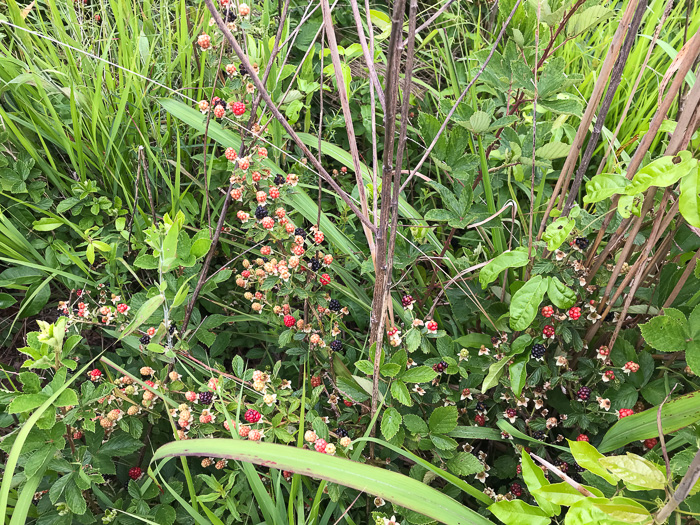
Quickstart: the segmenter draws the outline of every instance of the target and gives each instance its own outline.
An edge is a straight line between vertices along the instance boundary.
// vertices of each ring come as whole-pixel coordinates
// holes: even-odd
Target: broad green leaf
[[[522,453],[522,472],[523,478],[528,487],[541,509],[549,516],[559,515],[561,511],[560,506],[549,502],[546,498],[536,495],[535,491],[540,488],[549,485],[549,481],[545,477],[543,471],[536,465],[529,454],[525,450]]]
[[[597,499],[591,502],[593,506],[601,510],[614,519],[628,523],[650,523],[651,513],[641,504],[629,498],[617,496],[612,498],[607,502]]]
[[[560,309],[567,309],[575,304],[577,297],[575,292],[555,277],[549,277],[549,284],[547,294],[552,303]]]
[[[605,457],[599,452],[589,443],[585,441],[574,441],[568,440],[570,450],[576,461],[580,466],[601,477],[612,485],[616,485],[618,479],[613,475],[599,463],[599,459]]]
[[[551,503],[564,506],[571,506],[581,499],[586,497],[572,486],[564,482],[553,484],[543,486],[532,492],[534,496],[539,496]],[[597,496],[601,497],[604,495],[598,489],[586,486],[585,488]]]
[[[194,240],[190,248],[190,254],[198,258],[202,257],[208,253],[211,246],[211,239],[207,238],[201,238]]]
[[[276,468],[287,470],[306,476],[319,478],[358,490],[367,492],[446,524],[461,524],[486,525],[492,522],[440,492],[419,481],[385,469],[303,449],[264,442],[253,442],[245,440],[214,438],[216,439],[195,439],[184,441],[172,442],[161,447],[154,453],[153,462],[172,457],[183,456],[208,457],[212,456],[261,465],[268,465],[273,461]]]
[[[700,229],[700,168],[696,167],[695,170],[689,173],[681,179],[680,186],[679,210],[684,219],[691,225]]]
[[[528,253],[528,249],[524,247],[519,247],[511,251],[505,252],[497,256],[482,268],[479,273],[479,280],[483,290],[488,284],[496,280],[501,272],[509,268],[518,268],[527,265],[529,261]]]
[[[505,500],[492,504],[488,508],[494,515],[506,525],[549,525],[551,521],[548,514],[544,512],[541,508],[530,505],[519,499],[509,501]]]
[[[666,187],[674,184],[684,176],[688,175],[692,176],[691,171],[697,169],[698,161],[692,158],[692,154],[688,151],[681,151],[675,156],[666,156],[658,158],[637,171],[626,190],[626,194],[630,196],[645,192],[650,186],[661,187]]]
[[[536,149],[535,154],[537,158],[549,160],[565,157],[568,155],[571,145],[555,141],[544,145]]]
[[[629,218],[635,210],[635,196],[623,195],[618,199],[618,212],[622,218]]]
[[[474,133],[478,134],[486,132],[489,128],[490,124],[490,118],[488,114],[482,111],[477,111],[472,114],[469,120],[470,128]]]
[[[484,467],[480,461],[473,454],[465,452],[458,452],[454,457],[447,461],[447,468],[459,476],[466,476],[478,473],[483,471]]]
[[[522,331],[529,327],[532,322],[535,318],[548,287],[548,281],[543,279],[541,274],[533,277],[514,294],[511,301],[510,310],[510,326],[512,330]]]
[[[438,375],[431,367],[425,366],[417,366],[406,370],[398,377],[403,381],[409,383],[422,383],[431,381]]]
[[[586,183],[586,194],[583,199],[585,204],[596,203],[618,194],[624,193],[626,186],[630,183],[624,175],[603,173],[599,175],[594,176],[591,180]]]
[[[45,217],[33,222],[32,227],[35,231],[48,232],[56,229],[65,224],[63,220],[59,219],[50,217]]]
[[[428,433],[429,429],[427,424],[424,419],[417,415],[413,414],[408,414],[403,417],[403,421],[404,425],[411,433],[424,435]]]
[[[653,407],[640,413],[625,417],[617,422],[608,430],[598,448],[601,453],[607,453],[622,447],[628,443],[658,437],[657,420],[657,407]],[[700,420],[700,390],[669,401],[663,405],[661,421],[664,434],[668,434],[692,424]]]
[[[575,220],[567,217],[560,217],[548,225],[542,237],[543,240],[547,242],[547,249],[552,252],[560,247],[568,237],[575,225]]]
[[[400,403],[407,406],[412,406],[413,402],[410,396],[408,389],[405,384],[401,381],[395,381],[391,384],[391,388],[390,388],[392,396]]]
[[[458,413],[456,406],[447,406],[445,407],[438,407],[434,410],[432,412],[429,418],[429,427],[431,433],[445,434],[455,429],[457,425]]]
[[[635,454],[629,452],[624,456],[613,456],[600,458],[599,463],[626,483],[652,490],[657,489],[663,489],[666,485],[666,479],[664,474],[651,462]]]
[[[516,396],[520,396],[525,385],[527,377],[527,364],[530,358],[528,355],[524,355],[517,358],[513,364],[509,368],[509,376],[511,384],[511,388]]]
[[[385,439],[389,440],[393,438],[399,430],[402,420],[401,415],[395,408],[391,407],[384,411],[382,416],[381,431]]]
[[[10,414],[14,414],[26,412],[35,409],[43,404],[49,397],[49,395],[41,393],[34,394],[26,394],[20,395],[13,399],[6,410]]]
[[[425,220],[442,222],[443,221],[448,221],[456,219],[457,217],[453,212],[439,208],[435,208],[427,211],[425,215]]]
[[[497,385],[499,380],[503,373],[505,367],[508,363],[509,359],[504,357],[504,358],[491,364],[487,375],[485,378],[481,387],[482,392],[485,392],[491,388]]]
[[[568,37],[571,37],[579,34],[596,25],[601,23],[606,19],[613,15],[612,11],[603,5],[594,5],[586,9],[585,9],[578,13],[574,14],[566,25],[566,33]]]
[[[676,318],[666,315],[654,317],[646,323],[640,325],[641,333],[646,342],[651,346],[659,351],[668,352],[683,351],[686,346],[688,324],[684,319],[682,323]]]

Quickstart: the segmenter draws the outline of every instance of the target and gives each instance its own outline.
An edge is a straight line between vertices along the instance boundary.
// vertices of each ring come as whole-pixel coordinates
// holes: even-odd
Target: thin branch
[[[373,49],[371,53],[367,43],[357,0],[351,0],[351,5],[354,18],[359,39],[363,52],[366,64],[368,68],[370,78],[372,85],[376,91],[376,95],[383,110],[386,111],[385,102],[385,98],[375,67]]]
[[[680,383],[676,383],[668,394],[659,406],[657,411],[657,415],[656,419],[659,436],[659,440],[666,467],[667,481],[668,487],[671,487],[672,475],[668,453],[666,446],[662,423],[662,409],[664,405]]]
[[[575,481],[570,477],[555,466],[550,463],[537,455],[533,453],[530,453],[530,456],[548,469],[552,471],[564,481],[570,485],[582,494],[587,497],[594,497],[594,494],[589,491],[583,486]]]
[[[427,20],[416,29],[416,34],[420,33],[427,28],[443,13],[450,7],[455,0],[449,0],[439,9]],[[404,46],[408,44],[408,39],[403,42]]]

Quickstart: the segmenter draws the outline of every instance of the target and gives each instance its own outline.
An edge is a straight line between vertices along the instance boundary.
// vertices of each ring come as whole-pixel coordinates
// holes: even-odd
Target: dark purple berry
[[[329,302],[329,309],[332,311],[337,312],[341,310],[341,305],[339,301],[335,299],[331,299]]]
[[[144,345],[148,345],[149,344],[151,339],[149,335],[145,334],[147,335],[143,335],[139,340],[140,343]]]
[[[341,341],[339,340],[335,340],[330,343],[330,347],[334,352],[338,352],[342,351],[343,346]]]
[[[266,207],[262,206],[258,206],[255,211],[255,215],[256,219],[261,220],[266,217],[268,216],[268,211]]]
[[[531,355],[533,359],[540,359],[544,356],[546,352],[546,348],[544,345],[537,343],[538,344],[534,344],[532,348]]]
[[[518,483],[513,483],[510,488],[510,492],[517,498],[522,496],[522,488],[520,484]]]
[[[209,405],[212,403],[213,399],[213,393],[211,392],[200,392],[198,400],[201,404],[205,405]]]
[[[583,237],[579,237],[575,239],[575,243],[577,247],[584,251],[588,248],[589,244],[589,240],[587,238]]]
[[[589,387],[584,386],[579,389],[576,396],[578,400],[582,401],[586,401],[590,398],[591,390]]]

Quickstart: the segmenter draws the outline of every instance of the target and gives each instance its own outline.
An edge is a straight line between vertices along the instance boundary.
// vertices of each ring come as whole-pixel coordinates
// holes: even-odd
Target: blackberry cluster
[[[335,340],[330,343],[330,347],[334,352],[338,352],[342,351],[343,346],[341,341],[339,340]]]
[[[332,311],[337,312],[341,310],[341,305],[339,301],[335,299],[331,299],[329,302],[329,309]]]
[[[614,321],[614,312],[610,312],[605,316],[604,321],[605,322],[610,322]]]
[[[237,20],[237,15],[230,10],[227,10],[225,14],[225,21],[226,23],[230,23],[235,22],[236,18]],[[242,65],[241,68],[243,67]]]
[[[268,262],[269,260],[268,258],[263,256],[262,259],[264,263]]]
[[[245,76],[249,74],[247,69],[245,65],[241,63],[239,67],[239,73],[242,75],[240,76]]]
[[[213,109],[217,106],[221,106],[225,108],[226,108],[226,103],[224,100],[220,99],[219,99],[215,101],[214,101],[212,110]]]
[[[201,404],[205,405],[209,405],[212,403],[213,399],[213,393],[211,392],[201,392],[198,399]]]
[[[285,179],[281,174],[277,174],[274,179],[274,181],[275,185],[280,186],[285,183]]]
[[[584,251],[588,248],[589,244],[589,240],[587,238],[583,237],[579,237],[575,239],[575,243],[577,247]]]
[[[569,465],[569,464],[559,458],[558,458],[554,460],[554,465],[559,468],[562,472],[566,473],[568,471]]]
[[[262,206],[258,206],[255,211],[255,215],[256,219],[261,220],[266,217],[268,216],[268,211],[266,207]]]
[[[573,465],[575,472],[580,473],[585,471],[586,469],[579,465],[578,463],[574,462]]]
[[[545,434],[543,431],[539,430],[534,432],[533,431],[532,437],[537,440],[544,440],[545,436]]]
[[[509,408],[505,410],[507,417],[511,418],[516,417],[517,413],[516,409],[512,408]]]
[[[480,412],[485,412],[487,409],[486,405],[483,402],[479,401],[476,405],[476,410]]]
[[[309,265],[312,271],[316,272],[317,271],[321,268],[321,263],[318,258],[315,257],[310,259]]]
[[[148,345],[149,344],[151,339],[149,335],[145,334],[147,335],[143,335],[139,340],[140,343],[144,345]]]
[[[294,235],[296,236],[300,236],[305,239],[307,235],[307,232],[303,229],[305,228],[297,227],[295,230]]]
[[[510,488],[510,492],[516,497],[521,497],[522,495],[522,488],[520,484],[518,483],[513,483]]]
[[[545,354],[546,352],[546,348],[544,345],[537,343],[538,344],[534,344],[532,348],[531,355],[533,359],[538,359],[542,358]]]
[[[348,434],[347,430],[341,427],[339,427],[336,431],[336,435],[340,438],[347,437],[348,435]]]
[[[176,325],[173,323],[171,323],[168,330],[169,334],[172,335],[175,333],[176,329]]]
[[[591,390],[589,387],[584,386],[579,389],[576,396],[578,400],[582,401],[586,401],[590,398]]]
[[[413,303],[413,297],[410,295],[404,295],[402,298],[402,305],[405,309]]]
[[[432,366],[433,370],[439,373],[441,373],[448,368],[448,364],[446,362],[442,361]]]

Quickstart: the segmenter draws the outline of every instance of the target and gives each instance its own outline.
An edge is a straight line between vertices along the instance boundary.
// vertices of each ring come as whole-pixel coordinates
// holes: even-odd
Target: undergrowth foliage
[[[416,0],[370,3],[210,0],[143,3],[50,0],[26,5],[10,0],[0,8],[0,293],[2,347],[0,514],[7,523],[231,524],[236,523],[517,524],[643,524],[688,521],[699,513],[700,225],[697,57],[700,53],[698,4],[640,0],[607,5],[585,0],[503,0],[495,4],[452,1],[421,5]]]

